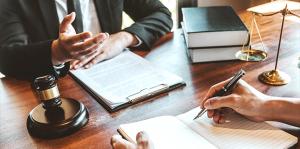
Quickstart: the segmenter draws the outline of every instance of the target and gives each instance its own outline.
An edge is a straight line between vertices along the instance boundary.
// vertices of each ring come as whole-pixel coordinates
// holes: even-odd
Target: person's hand
[[[56,65],[64,63],[70,61],[74,59],[76,60],[80,60],[84,58],[88,55],[91,55],[96,52],[99,47],[103,41],[107,38],[106,34],[102,33],[100,33],[92,37],[92,34],[89,32],[84,32],[77,34],[71,24],[75,19],[75,14],[74,12],[64,17],[59,29],[59,38],[53,41],[51,47],[52,61],[53,65]]]
[[[136,45],[138,42],[135,36],[127,32],[122,31],[115,34],[110,35],[110,36],[103,44],[103,46],[99,47],[99,48],[96,53],[92,54],[88,57],[84,59],[75,61],[74,60],[71,64],[71,68],[77,69],[78,68],[82,67],[89,68],[94,65],[101,61],[109,59],[119,54],[126,48],[133,45]]]
[[[266,116],[270,115],[272,109],[265,106],[269,98],[270,97],[258,91],[241,79],[231,94],[225,96],[219,97],[215,97],[211,98],[214,94],[222,88],[230,80],[226,80],[211,87],[205,97],[202,101],[201,107],[204,107],[208,109],[207,114],[209,118],[213,118],[214,122],[219,123],[224,123],[226,118],[224,107],[229,108],[242,115],[252,120],[257,122],[264,121]]]
[[[148,136],[145,132],[139,132],[136,137],[136,140],[137,144],[132,143],[124,139],[119,135],[114,135],[111,139],[111,144],[113,148],[114,149],[154,149],[154,148]]]

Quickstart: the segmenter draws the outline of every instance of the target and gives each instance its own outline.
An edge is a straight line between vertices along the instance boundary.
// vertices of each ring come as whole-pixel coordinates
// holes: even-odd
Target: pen
[[[223,96],[227,93],[232,90],[239,80],[241,78],[245,75],[245,71],[241,69],[239,72],[234,75],[231,79],[222,89],[215,93],[212,97]],[[202,116],[207,110],[206,108],[203,108],[196,116],[193,120],[194,120]]]

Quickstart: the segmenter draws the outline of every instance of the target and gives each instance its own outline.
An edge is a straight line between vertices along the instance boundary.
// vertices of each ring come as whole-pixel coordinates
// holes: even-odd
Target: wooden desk
[[[173,34],[169,34],[162,38],[159,46],[150,51],[135,51],[140,55],[144,56],[149,61],[161,67],[182,77],[188,85],[182,89],[178,89],[160,97],[140,103],[123,110],[113,113],[109,113],[99,104],[76,82],[69,76],[67,76],[59,80],[59,86],[62,96],[78,99],[86,105],[90,114],[90,119],[88,124],[81,130],[69,136],[62,138],[50,140],[45,140],[31,137],[28,133],[26,127],[26,120],[29,112],[40,102],[35,96],[28,82],[20,81],[10,78],[5,78],[0,80],[0,148],[102,148],[110,148],[110,139],[112,135],[117,133],[117,129],[120,124],[132,122],[162,115],[175,115],[183,113],[198,106],[200,101],[211,85],[228,78],[235,72],[242,68],[246,70],[247,74],[244,79],[259,90],[267,94],[278,96],[300,97],[300,71],[299,67],[300,47],[300,25],[294,22],[288,20],[284,31],[279,68],[292,76],[292,81],[287,85],[279,87],[268,86],[261,83],[257,80],[257,76],[262,72],[273,68],[280,26],[280,20],[274,21],[272,18],[261,25],[263,37],[267,46],[270,50],[269,57],[266,61],[258,63],[244,62],[237,61],[197,64],[190,64],[186,55],[185,46],[183,38],[180,30],[176,30]],[[277,126],[283,128],[299,137],[300,133],[299,128],[276,123]],[[246,23],[249,24],[249,14],[243,13],[240,15]]]

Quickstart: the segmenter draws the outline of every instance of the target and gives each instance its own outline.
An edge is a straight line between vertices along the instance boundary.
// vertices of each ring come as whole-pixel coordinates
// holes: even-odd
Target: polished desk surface
[[[264,41],[269,50],[269,58],[261,63],[235,61],[195,64],[190,64],[186,54],[184,41],[182,35],[181,30],[177,30],[163,37],[157,47],[150,51],[134,51],[138,54],[144,57],[154,64],[180,76],[186,81],[187,86],[183,88],[137,104],[114,113],[109,113],[87,92],[76,82],[72,79],[69,75],[59,80],[59,85],[60,91],[63,97],[69,97],[77,99],[85,104],[89,110],[90,116],[89,123],[79,131],[69,136],[57,139],[48,140],[31,137],[28,133],[26,127],[26,121],[28,114],[34,107],[40,103],[32,90],[29,82],[6,78],[0,80],[0,148],[103,148],[110,148],[110,139],[112,135],[117,133],[117,129],[120,124],[133,122],[157,116],[166,115],[178,115],[198,106],[202,98],[211,85],[228,78],[241,68],[248,72],[244,79],[259,90],[267,94],[277,96],[300,97],[300,71],[299,67],[300,47],[300,24],[294,21],[287,21],[283,35],[282,48],[280,58],[279,68],[287,73],[292,77],[292,81],[288,85],[277,87],[270,86],[260,83],[257,78],[260,73],[267,70],[273,69],[280,25],[280,16],[276,16],[262,19],[258,19]],[[273,124],[299,137],[300,133],[299,128],[278,123]],[[247,25],[251,19],[247,13],[241,13],[240,16]]]

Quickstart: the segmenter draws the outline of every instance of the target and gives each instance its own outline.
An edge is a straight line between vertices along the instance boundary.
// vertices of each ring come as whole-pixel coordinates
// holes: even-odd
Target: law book
[[[136,103],[150,98],[157,95],[168,92],[177,88],[181,87],[185,85],[185,83],[182,78],[176,75],[164,70],[153,64],[141,57],[128,50],[124,50],[121,54],[113,58],[99,63],[92,67],[88,69],[83,68],[76,70],[71,70],[70,73],[74,79],[78,81],[87,91],[91,93],[98,102],[104,106],[107,110],[111,112],[127,107]]]
[[[197,149],[201,148],[208,149],[251,149],[283,149],[291,147],[298,142],[298,138],[277,128],[272,126],[266,122],[257,123],[249,120],[233,112],[226,115],[226,122],[223,124],[217,124],[215,123],[205,115],[196,120],[192,120],[200,110],[200,108],[196,108],[183,114],[176,116],[161,116],[141,121],[120,125],[118,131],[123,137],[131,142],[136,143],[136,134],[141,131],[145,131],[149,136],[153,144],[155,149]]]
[[[212,7],[202,7],[182,8],[183,20],[186,29],[187,35],[187,46],[190,48],[195,48],[206,47],[204,48],[213,47],[236,46],[241,46],[248,43],[249,39],[249,35],[247,27],[244,24],[239,17],[230,6],[214,6]]]
[[[187,49],[188,55],[190,58],[192,63],[212,62],[220,61],[224,61],[237,60],[236,53],[242,49],[242,46],[232,46],[234,47],[229,47],[211,48],[193,49]]]
[[[243,46],[230,46],[216,47],[194,48],[190,48],[187,46],[186,50],[187,54],[190,59],[192,63],[211,62],[216,61],[220,61],[237,60],[236,53],[241,50]],[[186,31],[184,23],[182,22],[181,24],[186,45],[188,45],[187,40],[188,36]]]

